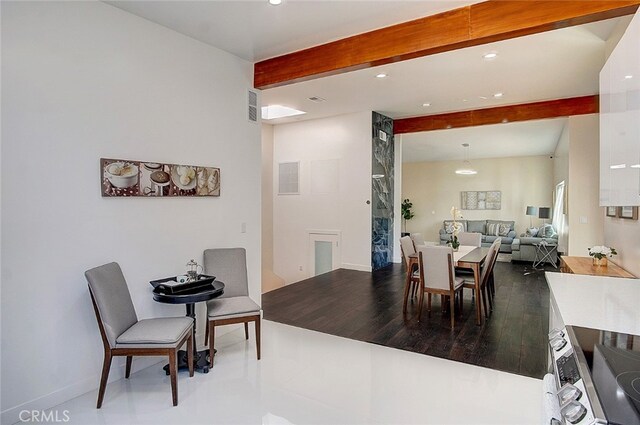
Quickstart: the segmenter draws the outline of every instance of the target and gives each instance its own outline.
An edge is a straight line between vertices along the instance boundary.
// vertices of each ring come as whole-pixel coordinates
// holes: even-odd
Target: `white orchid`
[[[590,248],[588,248],[589,254],[589,255],[599,259],[610,257],[612,257],[617,254],[615,248],[604,246],[600,245],[602,246],[594,246]]]

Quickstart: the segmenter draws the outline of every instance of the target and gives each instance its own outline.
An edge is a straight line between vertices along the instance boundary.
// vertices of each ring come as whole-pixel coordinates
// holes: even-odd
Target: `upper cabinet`
[[[640,206],[640,11],[633,18],[626,31],[600,73],[600,206]]]

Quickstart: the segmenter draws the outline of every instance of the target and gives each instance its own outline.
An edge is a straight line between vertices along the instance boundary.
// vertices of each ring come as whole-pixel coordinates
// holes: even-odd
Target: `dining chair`
[[[249,322],[254,322],[257,352],[257,360],[261,360],[260,341],[261,307],[248,296],[248,282],[246,262],[246,252],[244,248],[219,248],[205,250],[203,260],[205,273],[213,276],[225,284],[224,293],[219,297],[207,302],[208,325],[206,329],[205,340],[209,340],[209,356],[210,366],[213,366],[215,350],[215,326],[244,323],[245,339],[249,339],[248,328]]]
[[[412,239],[408,236],[400,237],[400,244],[402,255],[404,259],[407,271],[407,277],[404,290],[403,313],[406,313],[407,305],[407,301],[409,297],[409,293],[411,293],[411,298],[415,297],[420,280],[418,271],[418,267],[412,267],[409,256],[416,253]]]
[[[420,233],[412,233],[411,232],[410,237],[413,242],[414,248],[417,252],[417,248],[420,246],[425,245],[425,241],[423,235]]]
[[[178,405],[177,378],[177,350],[186,343],[190,377],[194,375],[193,330],[193,320],[189,317],[169,317],[138,320],[126,281],[119,265],[113,262],[86,271],[85,275],[104,347],[104,359],[96,408],[101,409],[113,356],[126,356],[125,379],[130,377],[133,356],[168,356],[173,405]]]
[[[463,287],[463,279],[455,276],[452,248],[447,246],[422,246],[418,249],[420,282],[418,314],[418,320],[420,320],[424,296],[424,292],[431,294],[437,294],[449,297],[451,324],[451,328],[453,331],[455,320],[455,300],[456,294],[460,294]],[[430,297],[428,300],[428,313],[430,314],[431,308]]]
[[[482,233],[466,232],[461,232],[457,234],[460,245],[466,246],[470,246],[481,247]]]
[[[482,301],[486,317],[489,317],[489,311],[493,311],[492,298],[489,294],[489,290],[488,288],[490,277],[493,271],[497,257],[499,247],[499,243],[494,242],[490,248],[481,271],[480,280],[478,284],[480,287],[480,293],[482,297]],[[476,283],[473,277],[469,278],[465,278],[463,285],[466,288],[476,289],[475,288]]]

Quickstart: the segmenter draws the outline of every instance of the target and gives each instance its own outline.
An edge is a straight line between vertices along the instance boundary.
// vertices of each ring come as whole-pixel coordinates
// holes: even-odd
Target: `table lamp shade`
[[[529,216],[536,216],[538,213],[538,208],[533,206],[527,206],[526,209],[526,215]]]
[[[538,210],[538,218],[543,219],[547,219],[551,218],[551,208],[549,207],[539,207]]]

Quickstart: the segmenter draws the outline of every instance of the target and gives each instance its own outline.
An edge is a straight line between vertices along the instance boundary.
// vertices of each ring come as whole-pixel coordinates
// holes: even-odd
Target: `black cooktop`
[[[581,349],[587,361],[594,387],[609,424],[640,425],[640,336],[573,326],[572,327]]]

